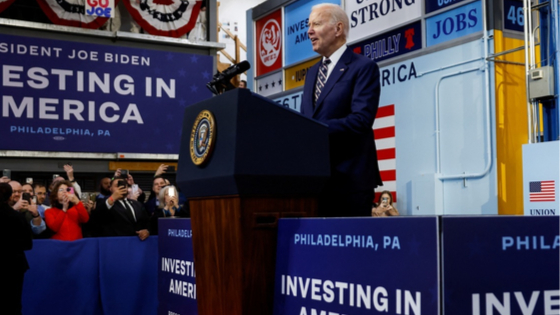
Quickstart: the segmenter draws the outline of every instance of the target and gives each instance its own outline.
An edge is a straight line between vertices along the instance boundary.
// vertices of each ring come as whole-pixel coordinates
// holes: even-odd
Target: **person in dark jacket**
[[[12,187],[6,183],[0,183],[0,251],[2,254],[2,259],[0,259],[0,269],[2,272],[0,276],[0,287],[4,288],[0,297],[0,303],[2,310],[2,314],[21,314],[22,305],[21,300],[23,288],[24,276],[29,267],[24,251],[31,249],[33,244],[31,227],[26,221],[25,217],[19,212],[14,210],[8,203],[12,193]]]

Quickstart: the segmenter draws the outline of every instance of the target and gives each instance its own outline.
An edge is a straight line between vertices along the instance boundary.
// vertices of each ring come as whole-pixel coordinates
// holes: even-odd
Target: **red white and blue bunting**
[[[4,11],[7,8],[16,0],[0,0],[0,12]]]
[[[85,0],[37,0],[38,3],[53,24],[71,26],[92,29],[96,29],[102,26],[108,19],[100,17],[87,15],[85,13]]]
[[[149,34],[179,38],[191,31],[194,27],[202,4],[202,0],[123,0],[127,9],[135,21]]]

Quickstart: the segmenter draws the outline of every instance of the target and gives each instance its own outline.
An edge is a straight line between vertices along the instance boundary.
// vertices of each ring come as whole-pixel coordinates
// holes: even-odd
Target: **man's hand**
[[[0,179],[0,183],[8,183],[10,180],[11,179],[6,176],[2,176]]]
[[[117,168],[117,169],[114,174],[114,178],[116,179],[121,177],[121,168]]]
[[[118,188],[112,195],[113,200],[119,200],[124,199],[125,196],[127,196],[128,192],[127,188],[124,186],[118,186]]]
[[[65,164],[64,167],[64,169],[67,175],[67,177],[69,181],[73,181],[74,179],[74,173],[73,166],[68,164]]]
[[[37,205],[34,203],[32,203],[32,204],[28,206],[28,210],[33,216],[34,217],[35,217],[39,215]]]
[[[168,165],[162,164],[158,167],[158,168],[155,174],[155,176],[158,176],[163,174],[167,172],[166,171],[168,167]]]
[[[149,235],[150,235],[148,230],[146,229],[142,229],[144,230],[136,231],[136,234],[138,234],[138,238],[139,237],[141,241],[143,241],[149,237]]]
[[[29,206],[29,202],[21,198],[20,198],[13,207],[16,211],[28,210]]]

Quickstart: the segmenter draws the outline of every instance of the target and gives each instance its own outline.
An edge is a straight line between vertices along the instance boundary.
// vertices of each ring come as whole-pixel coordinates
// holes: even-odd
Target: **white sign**
[[[404,23],[406,23],[418,18],[421,16],[421,0],[351,0],[346,2],[345,9],[350,20],[350,29],[348,42],[352,42],[364,38],[369,37]]]
[[[272,74],[261,77],[256,80],[256,85],[255,92],[263,96],[269,96],[283,91],[283,74],[281,70]]]
[[[560,141],[550,141],[547,142],[523,145],[523,184],[524,206],[524,214],[528,216],[535,216],[560,215],[560,202],[559,197],[560,189],[559,185],[560,175],[560,166],[559,162],[560,156]]]

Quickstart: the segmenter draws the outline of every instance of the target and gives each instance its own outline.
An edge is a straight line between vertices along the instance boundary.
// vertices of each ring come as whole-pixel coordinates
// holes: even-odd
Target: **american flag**
[[[530,202],[546,202],[555,201],[555,180],[549,180],[547,181],[535,181],[529,182],[529,192]]]
[[[374,202],[377,202],[382,191],[386,190],[390,191],[393,196],[393,202],[397,203],[396,184],[396,166],[395,131],[395,112],[394,110],[395,104],[383,106],[378,108],[377,114],[374,123],[373,128],[377,153],[378,162],[383,183],[383,186],[376,187],[375,198]]]

